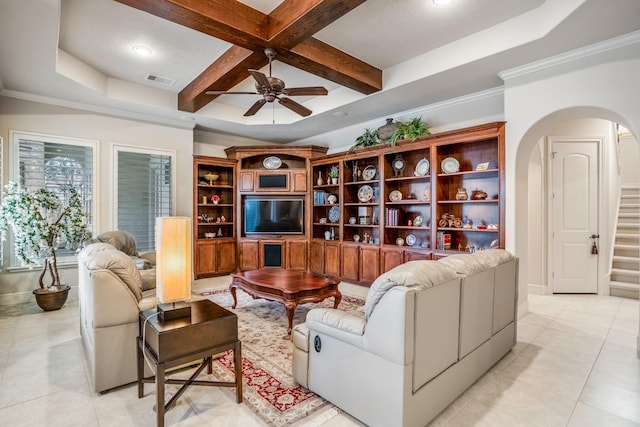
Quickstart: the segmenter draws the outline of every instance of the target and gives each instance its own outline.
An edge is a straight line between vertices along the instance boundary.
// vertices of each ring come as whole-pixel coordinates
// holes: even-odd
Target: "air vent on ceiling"
[[[161,76],[150,74],[148,74],[145,78],[146,80],[163,85],[168,86],[169,86],[173,85],[176,81],[177,80]]]

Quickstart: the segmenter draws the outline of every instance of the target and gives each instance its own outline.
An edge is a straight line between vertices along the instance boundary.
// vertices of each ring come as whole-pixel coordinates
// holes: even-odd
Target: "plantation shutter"
[[[171,189],[172,167],[172,157],[168,155],[123,151],[118,151],[117,165],[118,171],[118,219],[117,224],[119,230],[130,232],[135,238],[138,251],[155,250],[155,218],[161,216],[172,216],[172,193]]]
[[[89,232],[92,232],[93,214],[93,179],[94,149],[92,145],[80,144],[69,144],[47,141],[43,141],[49,138],[35,138],[19,137],[18,142],[18,171],[14,174],[20,187],[33,191],[44,188],[60,195],[64,195],[64,188],[74,187],[81,199]],[[75,250],[65,248],[66,241],[59,241],[56,251],[57,258],[74,255]]]

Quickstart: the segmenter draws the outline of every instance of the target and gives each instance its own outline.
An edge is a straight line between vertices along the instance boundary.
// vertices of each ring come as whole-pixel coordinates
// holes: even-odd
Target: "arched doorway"
[[[618,162],[614,122],[629,128],[629,124],[620,115],[606,109],[590,107],[575,107],[551,113],[539,120],[526,131],[517,148],[515,172],[515,249],[521,260],[520,269],[520,292],[551,293],[549,286],[549,270],[546,258],[549,246],[549,222],[547,215],[549,186],[547,168],[548,152],[544,145],[550,136],[585,135],[594,136],[594,132],[602,135],[605,141],[604,154],[601,171],[602,191],[600,204],[601,210],[601,231],[598,282],[598,293],[608,294],[608,282],[605,277],[611,264],[611,248],[615,227],[614,222],[620,185],[618,177]],[[529,191],[537,186],[540,191]],[[520,297],[520,304],[527,301]]]

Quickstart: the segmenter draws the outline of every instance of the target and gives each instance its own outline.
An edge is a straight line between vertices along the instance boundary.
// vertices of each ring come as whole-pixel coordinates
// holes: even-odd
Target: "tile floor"
[[[636,351],[640,305],[637,300],[587,295],[551,296],[529,295],[530,312],[518,323],[518,344],[512,351],[435,419],[430,426],[640,426],[640,359]],[[77,302],[72,300],[61,310],[44,314],[33,304],[0,308],[0,426],[155,426],[154,395],[149,384],[145,398],[137,399],[136,386],[127,386],[104,395],[97,395],[89,391],[79,335]],[[195,387],[188,390],[175,408],[167,412],[166,423],[173,426],[259,426],[263,423],[242,405],[237,405],[231,395],[214,388]],[[362,425],[345,414],[340,414],[321,425],[329,427]],[[198,281],[196,286],[207,288],[228,285],[228,280],[224,278],[213,281]],[[343,293],[364,295],[363,288],[344,286]]]

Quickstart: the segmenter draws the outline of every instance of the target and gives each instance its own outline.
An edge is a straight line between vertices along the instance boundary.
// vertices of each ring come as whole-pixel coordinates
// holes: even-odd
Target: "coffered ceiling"
[[[132,118],[285,143],[334,129],[388,116],[444,100],[501,86],[498,72],[639,30],[640,2],[636,0],[516,0],[453,0],[448,6],[438,6],[431,0],[209,0],[3,0],[0,4],[0,94]],[[298,96],[295,100],[314,112],[305,118],[273,102],[250,118],[242,115],[261,95],[205,95],[206,90],[256,91],[248,69],[253,67],[268,75],[267,59],[262,50],[268,46],[279,51],[271,71],[289,87],[324,86],[329,90],[327,96]],[[146,45],[153,53],[145,57],[135,56],[131,47],[135,45]]]

